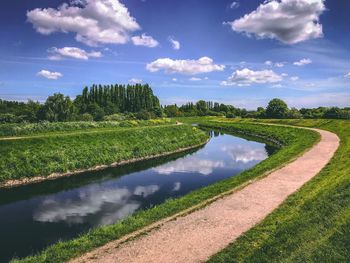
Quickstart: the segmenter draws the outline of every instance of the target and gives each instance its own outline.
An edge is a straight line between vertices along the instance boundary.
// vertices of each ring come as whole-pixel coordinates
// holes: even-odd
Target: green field
[[[213,257],[209,262],[349,262],[350,254],[350,142],[350,122],[338,120],[265,120],[265,122],[281,124],[286,124],[310,127],[316,127],[336,133],[341,140],[341,145],[330,163],[312,180],[299,191],[293,195],[259,225],[249,231],[235,242],[220,253]]]
[[[187,125],[154,125],[152,126],[141,126],[130,128],[123,128],[92,130],[86,128],[82,131],[69,132],[57,134],[56,132],[49,133],[45,130],[45,134],[38,135],[34,133],[30,136],[18,139],[8,140],[0,140],[0,168],[1,172],[0,177],[0,183],[8,180],[15,179],[29,178],[35,176],[46,176],[52,173],[72,171],[80,169],[84,169],[104,164],[107,165],[115,162],[137,158],[145,157],[166,152],[171,152],[178,149],[200,144],[205,142],[208,136],[205,132]],[[71,127],[66,124],[62,124],[66,130]]]
[[[169,200],[162,204],[147,210],[141,211],[115,224],[96,228],[71,241],[60,242],[48,248],[37,255],[20,260],[13,260],[17,262],[64,262],[113,240],[123,237],[127,234],[151,224],[161,219],[168,217],[195,206],[200,207],[208,204],[208,200],[213,201],[213,198],[222,196],[238,189],[252,180],[265,176],[267,172],[280,166],[291,160],[314,145],[319,140],[319,135],[312,131],[300,129],[252,124],[210,122],[203,118],[203,126],[222,129],[235,134],[260,136],[258,137],[276,141],[283,145],[274,155],[258,164],[253,168],[233,177],[192,192],[184,197]],[[179,128],[183,125],[174,127]]]

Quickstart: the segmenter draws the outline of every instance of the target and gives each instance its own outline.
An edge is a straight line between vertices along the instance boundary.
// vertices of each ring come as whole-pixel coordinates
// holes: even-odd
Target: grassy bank
[[[54,134],[64,133],[69,132],[86,131],[90,131],[106,129],[114,129],[130,127],[152,126],[161,125],[165,125],[170,124],[175,122],[170,119],[164,117],[163,119],[145,120],[134,120],[112,121],[106,121],[96,122],[92,121],[70,122],[50,122],[30,123],[8,124],[0,124],[0,137],[23,136],[33,135]]]
[[[210,199],[238,188],[248,182],[264,175],[269,171],[282,165],[312,146],[319,138],[318,134],[314,132],[299,129],[257,125],[253,124],[242,124],[207,123],[207,126],[225,129],[227,131],[237,132],[249,134],[253,133],[262,137],[267,137],[271,139],[280,141],[284,146],[276,153],[253,168],[238,175],[209,186],[192,192],[186,196],[176,199],[171,199],[160,205],[144,211],[139,212],[115,224],[94,229],[73,240],[60,242],[48,248],[37,255],[20,260],[16,260],[13,262],[63,262],[73,258],[113,240],[120,238],[134,231],[151,224],[159,220],[176,214],[184,210],[204,203]]]
[[[123,129],[111,131],[101,131],[93,133],[82,133],[78,132],[64,136],[53,135],[19,140],[0,140],[0,183],[6,181],[15,179],[30,178],[36,176],[45,176],[55,173],[63,173],[80,169],[84,169],[104,164],[107,165],[112,163],[135,158],[140,158],[174,151],[178,149],[200,144],[206,141],[208,137],[204,132],[186,125],[177,126],[173,125],[171,126],[143,127],[136,127],[131,130],[127,130]]]
[[[275,211],[260,224],[243,235],[234,243],[212,258],[209,262],[312,262],[349,262],[350,254],[350,151],[350,122],[338,120],[264,120],[265,122],[281,124],[286,124],[310,127],[316,127],[336,133],[341,140],[341,145],[330,163],[313,179],[299,191],[291,196]]]

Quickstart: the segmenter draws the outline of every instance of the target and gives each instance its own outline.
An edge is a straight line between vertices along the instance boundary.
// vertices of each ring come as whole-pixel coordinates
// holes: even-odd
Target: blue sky
[[[222,102],[252,109],[258,106],[265,106],[270,99],[277,97],[285,99],[290,106],[303,107],[332,106],[350,106],[350,17],[348,13],[350,2],[339,0],[277,0],[271,1],[185,0],[181,1],[165,0],[38,0],[33,1],[5,0],[1,2],[0,17],[0,98],[12,100],[32,99],[42,101],[55,92],[61,92],[74,98],[84,86],[99,83],[105,84],[142,82],[149,83],[160,98],[162,104],[181,103],[202,99]]]

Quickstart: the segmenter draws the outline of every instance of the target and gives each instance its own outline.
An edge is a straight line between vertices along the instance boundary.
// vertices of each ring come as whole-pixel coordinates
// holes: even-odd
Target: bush
[[[85,113],[83,114],[79,116],[78,116],[77,120],[78,118],[78,121],[93,121],[93,117],[92,115],[88,113]]]
[[[104,117],[104,121],[122,121],[126,119],[127,119],[126,115],[120,114],[111,114],[113,115],[108,115]]]

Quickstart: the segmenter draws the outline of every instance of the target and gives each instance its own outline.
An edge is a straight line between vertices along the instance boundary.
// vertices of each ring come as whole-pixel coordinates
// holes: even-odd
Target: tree
[[[262,107],[258,107],[257,110],[256,114],[257,118],[264,118],[266,114],[265,109]]]
[[[51,121],[49,122],[66,121],[72,120],[75,114],[76,110],[76,109],[73,103],[68,96],[65,97],[64,95],[59,93],[55,93],[54,95],[48,97],[44,105],[42,112],[42,117],[46,120]]]
[[[288,113],[288,118],[294,119],[298,119],[302,118],[302,115],[299,110],[293,107],[293,108],[290,109]]]
[[[269,103],[266,109],[266,116],[269,118],[278,118],[276,119],[282,118],[286,118],[289,110],[287,104],[282,100],[277,98],[273,98]]]

